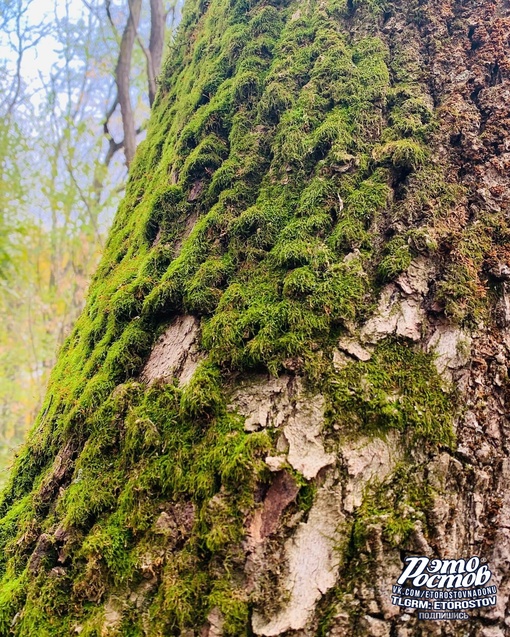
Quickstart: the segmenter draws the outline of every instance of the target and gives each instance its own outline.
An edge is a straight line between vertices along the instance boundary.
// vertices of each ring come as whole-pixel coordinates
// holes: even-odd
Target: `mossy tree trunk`
[[[459,622],[423,622],[391,605],[390,592],[406,555],[487,558],[499,588],[498,605],[461,625],[465,635],[503,637],[510,581],[508,567],[510,499],[507,401],[510,334],[508,219],[510,148],[508,141],[510,9],[506,1],[258,0],[188,0],[180,33],[166,63],[148,134],[132,165],[129,183],[83,314],[61,352],[38,423],[18,457],[0,507],[0,634],[23,636],[229,636],[458,635]]]

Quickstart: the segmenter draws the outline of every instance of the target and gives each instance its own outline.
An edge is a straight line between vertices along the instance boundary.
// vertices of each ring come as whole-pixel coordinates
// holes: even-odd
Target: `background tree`
[[[179,35],[165,65],[146,138],[131,164],[129,180],[83,312],[62,348],[35,428],[19,455],[0,507],[1,588],[0,633],[33,634],[224,636],[392,635],[423,636],[432,630],[413,613],[399,614],[390,599],[405,555],[486,558],[500,590],[497,602],[465,625],[470,636],[504,635],[508,598],[508,408],[508,202],[508,8],[506,2],[410,2],[188,0]],[[440,623],[441,635],[458,635],[459,621]]]
[[[0,124],[1,216],[0,272],[2,276],[0,306],[3,322],[0,344],[4,365],[0,385],[0,398],[3,416],[0,432],[0,482],[13,455],[13,448],[20,443],[39,408],[57,351],[82,308],[89,278],[95,267],[114,210],[122,193],[126,174],[123,158],[122,119],[118,106],[114,68],[120,51],[116,31],[128,21],[129,8],[126,2],[106,6],[102,3],[84,5],[68,0],[45,6],[46,14],[33,2],[20,0],[5,5],[2,10],[3,34],[0,41],[4,67]],[[157,65],[162,32],[168,20],[168,38],[172,31],[172,17],[178,19],[178,8],[155,6],[153,18],[148,1],[141,12],[138,41],[131,52],[133,59],[129,84],[132,116],[138,129],[136,142],[143,137],[144,123],[149,111],[149,88],[153,89],[158,66],[151,68],[151,77],[144,72],[145,56],[139,44],[145,38],[157,40],[152,48]],[[53,56],[52,62],[42,64],[40,58]]]

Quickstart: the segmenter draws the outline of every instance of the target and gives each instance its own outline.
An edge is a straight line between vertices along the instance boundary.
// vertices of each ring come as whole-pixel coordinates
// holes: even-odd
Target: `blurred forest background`
[[[122,193],[128,166],[137,143],[142,140],[162,59],[180,17],[180,0],[56,0],[52,3],[38,0],[3,0],[0,7],[0,487],[5,481],[10,463],[39,409],[58,349],[82,309],[90,276],[95,268],[112,218]]]

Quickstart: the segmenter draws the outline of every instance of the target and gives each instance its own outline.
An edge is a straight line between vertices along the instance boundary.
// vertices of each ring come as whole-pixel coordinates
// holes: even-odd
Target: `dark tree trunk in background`
[[[160,72],[161,68],[165,38],[165,27],[166,17],[163,4],[163,0],[151,0],[150,4],[151,10],[151,29],[149,47],[150,57],[148,61],[149,93],[149,100],[152,107],[156,93],[156,79]]]
[[[148,47],[144,42],[138,31],[142,7],[142,0],[128,0],[128,15],[125,27],[120,38],[119,54],[115,71],[115,76],[117,91],[115,98],[104,119],[104,132],[109,144],[108,150],[104,161],[105,167],[109,166],[113,157],[120,149],[124,150],[126,165],[129,166],[135,154],[137,143],[137,135],[142,131],[136,126],[130,91],[132,66],[135,42],[140,46],[146,59],[146,67],[149,105],[153,105],[157,89],[157,81],[161,68],[164,47],[167,16],[164,5],[163,0],[150,0],[150,33]],[[120,107],[124,138],[117,142],[109,130],[110,121],[118,105]],[[116,28],[111,14],[110,2],[106,2],[105,7],[107,15],[114,29]],[[172,9],[174,14],[180,3],[176,2]],[[98,184],[98,195],[100,195],[100,184]]]
[[[510,8],[507,1],[302,1],[188,0],[179,35],[166,64],[146,141],[132,162],[130,180],[84,312],[60,354],[44,406],[27,445],[20,452],[1,506],[0,635],[266,636],[299,637],[460,635],[502,637],[508,633],[510,524],[509,447],[510,280],[508,206],[510,194],[509,83]],[[496,605],[468,611],[468,620],[432,622],[392,604],[391,594],[406,556],[449,559],[479,556],[487,561],[499,590]],[[127,94],[119,61],[119,101]],[[128,50],[136,37],[134,26],[125,36]],[[156,65],[159,46],[151,39],[151,58]]]
[[[135,43],[142,5],[142,0],[129,0],[129,15],[122,36],[120,47],[119,56],[115,72],[118,96],[118,101],[121,111],[124,137],[123,141],[126,164],[130,164],[134,156],[136,148],[136,130],[130,94],[130,77],[133,49]]]

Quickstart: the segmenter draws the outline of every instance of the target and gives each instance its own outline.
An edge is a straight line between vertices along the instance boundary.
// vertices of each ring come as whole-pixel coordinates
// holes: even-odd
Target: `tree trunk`
[[[129,13],[125,28],[122,35],[120,46],[119,56],[115,72],[118,96],[118,101],[121,111],[124,139],[124,148],[126,163],[129,166],[134,156],[136,148],[136,130],[130,94],[130,80],[131,64],[134,44],[136,37],[141,11],[142,0],[128,0],[129,9]]]
[[[149,91],[149,102],[152,107],[156,94],[156,79],[159,75],[161,68],[164,47],[165,37],[166,16],[163,4],[163,0],[150,0],[151,14],[151,28],[149,46],[148,69]]]
[[[509,179],[509,4],[504,0],[463,2],[298,1],[188,0],[179,35],[168,60],[147,137],[133,163],[127,189],[82,317],[61,351],[44,406],[27,445],[21,450],[1,505],[2,591],[0,598],[0,634],[29,635],[327,636],[505,636],[509,592],[510,466],[508,409],[510,348]],[[472,597],[475,608],[443,607],[470,617],[431,622],[418,614],[440,610],[445,597],[420,597],[421,609],[405,605],[413,597],[393,588],[411,556],[467,561],[441,565],[455,592],[469,569],[499,593]],[[490,606],[476,608],[482,596]]]

